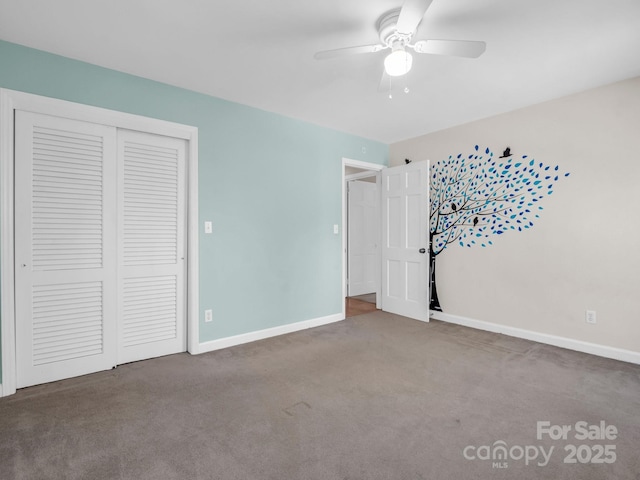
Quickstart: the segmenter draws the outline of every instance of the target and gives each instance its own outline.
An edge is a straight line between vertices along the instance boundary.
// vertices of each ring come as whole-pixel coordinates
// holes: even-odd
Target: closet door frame
[[[2,379],[0,385],[0,397],[16,393],[15,299],[14,270],[14,111],[20,110],[100,124],[120,128],[187,140],[187,221],[186,305],[187,351],[192,354],[199,353],[199,296],[198,219],[198,131],[196,127],[45,97],[7,89],[0,89],[0,300],[0,329],[2,352]]]

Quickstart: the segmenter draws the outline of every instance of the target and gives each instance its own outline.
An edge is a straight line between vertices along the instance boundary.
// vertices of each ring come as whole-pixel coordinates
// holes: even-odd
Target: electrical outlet
[[[210,309],[206,310],[205,311],[205,322],[212,322],[212,310]]]
[[[597,323],[596,318],[596,311],[592,310],[586,310],[585,317],[586,322],[590,324],[595,324]]]

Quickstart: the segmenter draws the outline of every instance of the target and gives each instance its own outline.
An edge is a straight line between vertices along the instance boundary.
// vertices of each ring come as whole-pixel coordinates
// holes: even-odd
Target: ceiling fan
[[[394,77],[405,75],[411,69],[413,58],[409,50],[419,53],[454,56],[472,58],[477,58],[485,51],[486,43],[482,41],[427,39],[411,42],[423,17],[433,0],[405,0],[402,8],[393,10],[385,14],[378,20],[379,44],[348,47],[317,52],[313,57],[318,60],[329,59],[348,55],[379,52],[383,50],[391,50],[384,60],[384,71],[381,86],[387,78],[386,75]]]

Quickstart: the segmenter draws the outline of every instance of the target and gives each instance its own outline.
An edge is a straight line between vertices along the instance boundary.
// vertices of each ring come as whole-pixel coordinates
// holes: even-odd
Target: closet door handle
[[[420,248],[419,251],[419,253],[423,254],[426,253],[426,249],[424,248]]]

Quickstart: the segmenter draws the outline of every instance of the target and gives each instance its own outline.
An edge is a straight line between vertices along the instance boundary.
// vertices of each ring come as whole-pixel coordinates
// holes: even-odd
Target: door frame
[[[14,271],[14,122],[14,110],[22,110],[134,130],[187,140],[187,228],[186,306],[187,352],[197,353],[199,344],[199,295],[198,202],[198,131],[196,127],[146,117],[7,89],[0,89],[0,302],[0,331],[2,346],[2,382],[0,386],[0,397],[13,394],[16,390],[15,300]]]
[[[360,174],[346,175],[345,172],[346,167],[352,167],[370,171],[377,175],[376,182],[378,193],[380,190],[380,177],[379,172],[387,167],[383,165],[351,159],[342,157],[341,183],[342,199],[342,251],[341,255],[342,269],[342,317],[346,318],[346,307],[344,299],[346,298],[347,290],[346,278],[347,274],[347,230],[348,226],[347,205],[347,185],[348,181],[372,175],[370,173],[364,172]],[[380,309],[380,290],[381,284],[380,271],[378,271],[376,286],[376,307]],[[378,247],[376,264],[380,267],[380,250]],[[380,234],[380,224],[378,230],[378,237]],[[380,245],[380,239],[378,239],[378,245]]]

